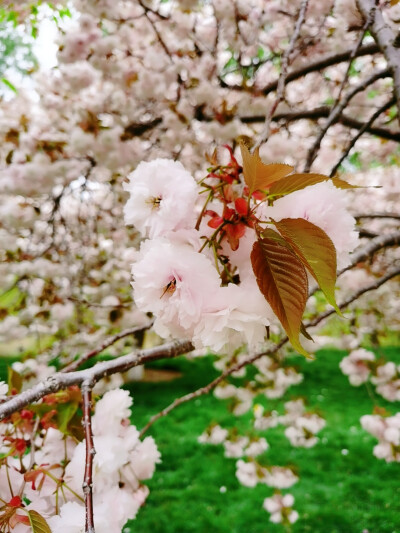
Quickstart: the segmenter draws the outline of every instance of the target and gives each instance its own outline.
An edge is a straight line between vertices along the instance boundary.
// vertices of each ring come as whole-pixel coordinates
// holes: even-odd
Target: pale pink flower
[[[210,260],[204,255],[196,251],[189,245],[173,244],[167,240],[161,238],[156,240],[149,240],[142,243],[138,261],[132,266],[134,297],[136,305],[141,311],[154,313],[157,319],[156,330],[163,336],[168,336],[169,331],[173,334],[191,336],[191,331],[198,323],[202,323],[202,315],[210,309],[210,303],[219,290],[220,280],[217,272]]]
[[[343,358],[339,365],[342,372],[349,377],[350,383],[354,386],[359,386],[367,381],[371,371],[368,363],[369,363],[375,360],[375,355],[370,351],[360,348],[356,350],[353,350],[349,355]]]
[[[129,182],[124,188],[131,194],[124,209],[126,224],[133,224],[143,235],[152,238],[162,235],[169,231],[185,228],[194,227],[195,215],[194,209],[198,191],[197,183],[180,162],[164,159],[156,159],[150,162],[141,162],[133,173],[129,174]]]
[[[251,488],[255,487],[259,481],[259,478],[257,474],[257,464],[253,462],[246,462],[240,459],[236,463],[236,476],[240,483],[244,486]]]
[[[161,455],[156,446],[154,439],[151,437],[147,437],[142,441],[140,442],[132,451],[129,457],[129,464],[135,473],[136,477],[140,480],[150,479],[154,473],[156,463],[161,463]]]
[[[93,434],[97,436],[101,435],[112,434],[118,435],[121,429],[122,420],[129,419],[131,413],[132,399],[128,391],[118,388],[107,392],[97,403],[95,412],[92,419]]]

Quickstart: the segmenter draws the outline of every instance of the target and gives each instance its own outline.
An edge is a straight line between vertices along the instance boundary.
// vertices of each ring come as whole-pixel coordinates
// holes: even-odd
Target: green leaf
[[[4,84],[15,93],[19,92],[18,91],[16,87],[7,79],[3,77],[2,76],[1,80],[3,83]]]
[[[45,519],[38,512],[34,510],[30,510],[29,512],[28,510],[28,515],[30,523],[32,530],[33,533],[52,533],[52,532]]]
[[[243,162],[243,169],[244,179],[249,188],[249,195],[258,190],[264,190],[268,188],[270,184],[282,179],[293,171],[293,167],[289,165],[277,163],[275,164],[267,164],[263,163],[259,155],[259,151],[258,147],[252,155],[247,146],[242,142],[240,146]]]
[[[274,223],[276,227],[282,236],[290,245],[295,253],[317,282],[325,295],[328,301],[335,309],[339,315],[342,315],[335,301],[335,289],[337,265],[337,259],[335,246],[330,238],[321,228],[302,218],[288,218]]]
[[[8,366],[7,370],[8,374],[8,378],[7,383],[8,383],[9,393],[14,390],[18,393],[21,391],[23,382],[22,376],[17,372],[10,366]]]
[[[269,190],[269,196],[282,196],[287,195],[295,191],[301,190],[309,186],[330,180],[338,188],[346,189],[349,188],[357,188],[357,186],[352,185],[338,178],[330,178],[326,175],[309,173],[311,174],[300,173],[294,174],[272,184]]]
[[[69,426],[68,428],[70,422],[74,416],[78,409],[78,403],[71,403],[70,402],[63,404],[57,404],[57,429],[64,434],[69,434]]]
[[[288,244],[281,243],[282,238],[275,231],[267,229],[263,233],[263,238],[258,240],[253,246],[251,257],[252,266],[261,292],[280,321],[287,334],[292,345],[298,352],[308,357],[308,354],[300,344],[299,338],[302,317],[308,296],[308,279],[303,263],[290,248]]]

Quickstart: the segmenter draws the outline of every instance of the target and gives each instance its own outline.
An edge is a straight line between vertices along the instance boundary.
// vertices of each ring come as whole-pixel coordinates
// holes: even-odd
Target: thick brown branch
[[[288,73],[286,79],[286,83],[299,79],[312,72],[319,72],[329,67],[349,60],[353,52],[353,48],[352,48],[344,52],[332,55],[310,64],[297,70]],[[380,51],[379,47],[375,43],[360,47],[356,55],[358,57],[375,54]],[[262,93],[266,95],[277,89],[278,84],[278,80],[270,83],[262,89]]]
[[[354,49],[352,48],[343,52],[331,55],[314,62],[312,62],[303,67],[288,73],[286,79],[286,83],[299,79],[312,72],[320,72],[329,67],[349,60],[352,54]],[[375,54],[381,50],[376,43],[373,43],[360,47],[355,57],[360,57]],[[278,85],[278,80],[274,80],[261,89],[262,94],[267,95],[277,89]],[[221,80],[220,81],[222,86],[229,89],[241,91],[246,90],[246,88],[238,85],[230,85]]]
[[[358,8],[365,19],[371,18],[372,22],[370,26],[371,33],[376,41],[385,57],[393,77],[394,87],[393,87],[398,109],[400,111],[400,49],[393,45],[396,35],[389,26],[385,24],[381,10],[377,8],[375,0],[356,0]],[[371,17],[371,12],[375,12],[373,16]],[[400,122],[400,116],[398,112],[398,118]]]
[[[277,114],[273,117],[273,121],[285,120],[287,122],[291,122],[302,119],[317,120],[321,118],[325,118],[330,115],[331,109],[329,106],[324,106],[308,110],[302,110],[290,112],[285,112]],[[400,132],[393,132],[388,129],[380,127],[373,127],[371,126],[366,128],[366,132],[384,139],[400,142]],[[366,124],[347,115],[341,114],[336,122],[338,122],[347,127],[360,130]],[[258,116],[243,116],[239,118],[242,122],[248,124],[264,122],[265,117],[256,115]]]
[[[7,401],[0,405],[0,420],[1,420],[31,403],[39,400],[48,394],[67,388],[72,385],[80,385],[85,382],[95,383],[104,377],[120,372],[124,372],[133,367],[160,359],[173,358],[193,350],[194,348],[191,342],[187,340],[183,340],[164,344],[147,350],[140,350],[135,353],[126,355],[112,360],[98,363],[91,368],[72,372],[59,372],[54,374],[48,378],[16,396],[12,397]]]

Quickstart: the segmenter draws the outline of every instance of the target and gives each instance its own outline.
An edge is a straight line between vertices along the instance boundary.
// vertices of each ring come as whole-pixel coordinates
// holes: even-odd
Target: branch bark
[[[6,417],[28,405],[33,402],[38,401],[46,395],[67,388],[72,385],[81,385],[85,382],[95,383],[105,376],[111,375],[120,372],[124,372],[133,367],[144,364],[148,362],[166,358],[173,358],[188,352],[193,351],[194,347],[190,341],[186,340],[182,340],[164,344],[156,347],[144,350],[140,350],[135,353],[126,355],[112,360],[98,363],[91,368],[83,370],[78,370],[74,372],[59,372],[54,374],[48,378],[16,396],[11,396],[9,400],[0,405],[0,421]]]
[[[290,56],[292,53],[296,42],[299,36],[302,24],[303,24],[308,4],[308,0],[302,0],[299,10],[294,31],[290,40],[289,45],[282,57],[281,70],[277,86],[277,93],[275,101],[271,109],[266,118],[264,127],[257,140],[253,148],[255,150],[260,147],[260,145],[268,139],[270,130],[270,125],[274,114],[279,104],[284,100],[286,80],[287,78],[287,72]]]
[[[76,360],[70,363],[60,371],[63,372],[70,372],[75,370],[80,367],[83,363],[99,354],[107,348],[114,344],[118,341],[126,337],[134,334],[140,331],[148,329],[152,326],[153,322],[152,321],[145,326],[135,327],[127,329],[104,341],[101,346],[83,355]]]
[[[330,173],[330,177],[333,177],[342,163],[346,158],[352,149],[355,145],[357,141],[363,134],[373,123],[378,117],[392,106],[396,102],[394,97],[380,107],[373,113],[368,121],[364,123],[364,124],[353,138],[348,144],[344,150],[339,160],[332,169]]]
[[[285,112],[277,114],[273,117],[273,121],[277,122],[284,119],[287,122],[291,122],[302,119],[316,120],[329,117],[332,108],[328,106],[324,106],[308,110],[302,110],[290,112]],[[365,130],[366,132],[384,139],[395,141],[400,143],[400,132],[394,132],[386,128],[369,126]],[[347,127],[359,130],[364,127],[365,123],[357,120],[347,115],[341,114],[338,118],[337,122]],[[248,124],[264,122],[265,116],[243,116],[239,118],[242,122]]]
[[[361,82],[346,94],[344,98],[334,106],[331,108],[331,112],[310,149],[308,153],[304,169],[304,172],[308,172],[316,156],[321,144],[323,138],[330,127],[337,122],[343,111],[354,96],[363,91],[377,80],[390,76],[391,72],[389,68],[373,73],[373,74]]]
[[[84,429],[86,450],[84,480],[82,486],[85,504],[85,533],[95,533],[94,521],[93,498],[93,463],[95,452],[92,429],[91,418],[92,396],[92,391],[93,383],[89,381],[84,381],[81,388],[83,404],[83,419],[82,421]]]
[[[381,10],[377,8],[375,0],[356,0],[358,9],[366,20],[370,17],[372,21],[370,28],[372,34],[375,40],[386,59],[392,73],[394,85],[393,88],[397,104],[398,114],[398,119],[400,124],[400,117],[399,113],[400,107],[400,49],[395,47],[393,44],[396,36],[392,30],[384,21]],[[373,16],[370,15],[375,12]]]

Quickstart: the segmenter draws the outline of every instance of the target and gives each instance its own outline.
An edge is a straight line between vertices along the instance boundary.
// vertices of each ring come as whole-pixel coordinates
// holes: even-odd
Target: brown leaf
[[[269,194],[274,197],[286,195],[298,190],[301,190],[309,186],[330,180],[338,188],[346,189],[351,188],[357,188],[357,186],[352,185],[338,178],[330,178],[326,175],[309,173],[311,174],[299,173],[287,177],[272,184],[269,189]]]
[[[263,163],[259,155],[259,151],[258,147],[252,155],[245,144],[241,143],[240,146],[243,162],[243,169],[244,179],[249,188],[249,194],[251,194],[257,190],[266,190],[270,184],[280,180],[289,174],[293,171],[293,167],[289,165],[277,163],[275,164],[267,164]]]
[[[335,301],[335,290],[337,263],[336,249],[330,237],[320,228],[307,220],[300,218],[288,218],[274,223],[276,227],[282,236],[291,246],[298,257],[318,283],[321,289],[324,293],[328,301],[341,316],[341,313]]]
[[[309,356],[300,343],[299,338],[302,317],[308,296],[308,281],[306,272],[302,262],[291,249],[289,245],[284,243],[282,237],[272,230],[268,229],[263,232],[263,238],[258,240],[253,246],[251,257],[252,266],[261,292],[280,321],[288,336],[291,343],[296,350],[306,356]]]

